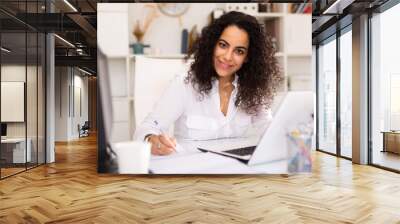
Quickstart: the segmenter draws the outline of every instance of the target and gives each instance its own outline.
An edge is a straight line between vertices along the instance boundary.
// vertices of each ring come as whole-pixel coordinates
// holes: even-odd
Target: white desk
[[[208,152],[206,153],[200,152],[197,148],[198,143],[194,142],[188,142],[184,143],[180,143],[185,150],[185,151],[176,153],[166,156],[152,156],[150,163],[150,169],[152,173],[157,174],[284,174],[288,173],[288,165],[287,160],[283,160],[266,163],[261,165],[249,166],[235,159]]]
[[[25,138],[7,138],[5,139],[1,139],[1,141],[2,147],[8,147],[12,147],[12,163],[25,163],[25,159],[26,161],[27,162],[31,162],[31,145],[32,143],[30,138],[27,138],[27,149],[25,154]],[[8,149],[9,148],[5,149],[2,148],[2,151],[10,150]]]

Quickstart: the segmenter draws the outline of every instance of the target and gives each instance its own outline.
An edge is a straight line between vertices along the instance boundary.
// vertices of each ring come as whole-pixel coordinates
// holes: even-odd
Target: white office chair
[[[167,87],[172,79],[177,75],[183,75],[187,73],[190,64],[190,60],[186,63],[182,58],[166,58],[139,56],[135,56],[134,69],[134,106],[135,128],[137,127],[152,110],[155,104],[159,99],[164,91]]]

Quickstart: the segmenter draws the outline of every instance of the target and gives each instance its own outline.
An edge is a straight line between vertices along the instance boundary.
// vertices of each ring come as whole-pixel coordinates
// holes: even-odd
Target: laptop
[[[292,91],[286,93],[282,102],[279,106],[270,125],[265,131],[259,140],[255,139],[237,138],[217,140],[212,140],[198,146],[198,149],[205,152],[210,152],[226,156],[235,158],[250,165],[262,164],[268,162],[287,159],[287,139],[286,135],[289,130],[294,128],[302,123],[305,124],[313,121],[314,107],[314,93],[309,91]]]

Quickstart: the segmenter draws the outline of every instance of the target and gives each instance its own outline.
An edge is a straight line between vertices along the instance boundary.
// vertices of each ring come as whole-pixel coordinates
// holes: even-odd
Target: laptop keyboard
[[[224,152],[233,154],[241,156],[249,155],[253,154],[254,150],[255,150],[256,146],[252,146],[248,147],[241,148],[230,150],[224,151]]]

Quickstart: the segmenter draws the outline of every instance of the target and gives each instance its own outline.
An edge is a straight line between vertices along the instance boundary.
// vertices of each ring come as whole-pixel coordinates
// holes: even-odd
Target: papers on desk
[[[256,166],[249,166],[242,162],[236,159],[212,153],[204,153],[197,150],[198,145],[204,146],[207,144],[212,145],[216,142],[210,141],[195,141],[191,142],[180,143],[182,149],[177,152],[167,156],[152,156],[150,163],[150,170],[155,174],[278,174],[287,173],[287,161],[283,160]]]
[[[173,155],[163,159],[152,160],[150,164],[150,169],[153,173],[162,174],[200,174],[215,173],[215,169],[219,167],[225,167],[234,166],[240,162],[235,159],[230,158],[216,155],[217,154],[199,152],[199,153],[180,155]],[[246,165],[239,164],[239,167],[246,168]],[[225,171],[220,173],[226,173]]]
[[[181,153],[185,152],[185,151],[184,147],[180,144],[178,143],[175,148],[175,149],[177,153]]]
[[[288,173],[287,168],[287,160],[282,160],[255,166],[249,166],[235,159],[212,153],[206,153],[198,152],[200,153],[189,154],[173,155],[162,158],[152,159],[150,163],[150,170],[155,174],[283,174]]]

